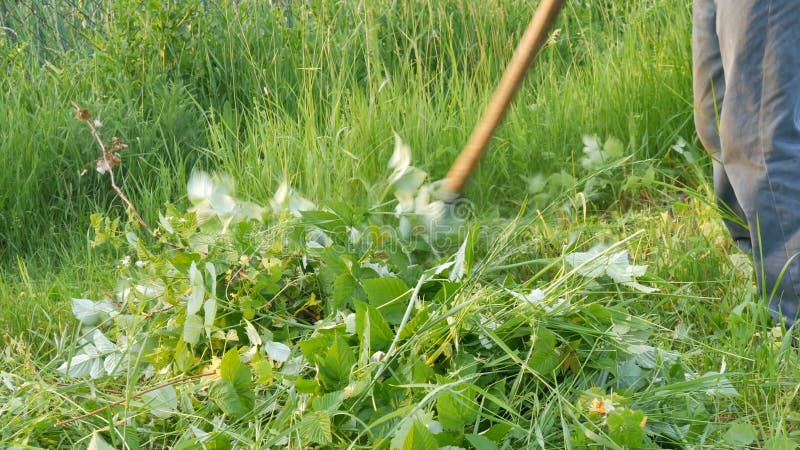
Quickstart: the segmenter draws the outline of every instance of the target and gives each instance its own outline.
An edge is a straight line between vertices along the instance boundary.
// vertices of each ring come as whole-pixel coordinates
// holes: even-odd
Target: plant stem
[[[146,394],[168,386],[199,378],[215,375],[217,371],[197,374],[181,378],[159,385],[137,392],[125,399],[119,400],[89,412],[80,416],[58,422],[53,425],[57,428],[64,426],[86,418],[92,417],[110,408],[124,404],[129,400],[134,399]]]
[[[117,194],[125,203],[132,212],[138,223],[153,237],[157,239],[158,236],[155,232],[143,219],[136,208],[116,183],[113,168],[108,159],[108,155],[109,153],[105,144],[102,140],[92,119],[90,117],[80,119],[89,126],[92,134],[100,147],[102,153],[102,157],[109,174],[112,187]],[[79,106],[73,102],[73,105],[79,110],[81,110]]]

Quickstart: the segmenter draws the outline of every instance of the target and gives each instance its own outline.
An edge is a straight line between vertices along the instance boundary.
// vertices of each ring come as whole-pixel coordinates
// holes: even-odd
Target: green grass
[[[73,118],[72,100],[90,109],[103,123],[103,136],[119,135],[130,145],[117,172],[118,182],[151,224],[167,202],[186,207],[185,185],[192,168],[214,169],[234,175],[241,196],[265,204],[284,177],[318,205],[342,199],[361,206],[375,203],[381,194],[374,186],[385,179],[395,131],[413,148],[414,164],[439,179],[462,148],[535,6],[523,1],[361,2],[283,2],[291,7],[270,7],[267,2],[151,2],[83,0],[42,6],[0,4],[0,55],[0,160],[0,321],[7,346],[0,369],[38,381],[75,327],[68,307],[70,297],[100,298],[114,290],[120,252],[90,249],[89,215],[96,212],[125,218],[125,207],[91,165],[99,153],[87,129]],[[628,247],[637,264],[649,264],[648,279],[662,290],[656,295],[634,297],[595,292],[590,301],[605,305],[622,305],[656,327],[655,343],[686,354],[686,363],[700,374],[725,366],[741,396],[697,413],[696,420],[719,424],[697,440],[697,448],[721,448],[730,422],[754,423],[763,438],[797,429],[798,353],[768,336],[772,325],[751,283],[751,268],[741,268],[716,211],[708,183],[709,161],[697,146],[692,123],[690,49],[691,1],[609,0],[600,2],[569,2],[558,22],[556,40],[543,51],[467,191],[480,223],[490,230],[525,207],[526,228],[515,231],[520,244],[504,253],[505,264],[559,256],[568,248],[621,240],[635,234]],[[600,173],[582,169],[582,135],[619,139],[629,159]],[[31,412],[46,410],[58,386],[32,391]],[[513,405],[548,411],[530,424],[559,421],[552,404],[535,405],[522,400]],[[521,267],[507,273],[519,283],[539,273],[537,267]],[[692,163],[671,148],[682,137],[698,162]],[[570,386],[558,386],[558,391],[576,402]],[[652,418],[669,417],[669,411],[652,412]],[[82,428],[60,442],[79,439]],[[533,182],[538,174],[548,182],[542,187]],[[548,443],[565,438],[547,435]]]

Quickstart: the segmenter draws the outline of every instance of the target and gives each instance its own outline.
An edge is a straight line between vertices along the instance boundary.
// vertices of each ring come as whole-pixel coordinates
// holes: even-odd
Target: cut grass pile
[[[401,232],[385,170],[395,130],[413,148],[414,164],[439,178],[458,153],[535,6],[525,2],[281,2],[150,2],[82,0],[49,4],[0,4],[2,14],[0,136],[0,302],[5,348],[0,358],[1,444],[47,448],[110,444],[117,448],[279,447],[360,448],[562,448],[744,448],[749,445],[795,449],[799,355],[770,320],[752,284],[752,265],[730,247],[707,185],[708,161],[692,139],[689,59],[690,2],[624,0],[567,4],[551,44],[545,49],[467,193],[476,217],[444,246]],[[263,224],[242,219],[227,230],[197,223],[185,195],[190,172],[199,167],[233,175],[240,197],[268,207]],[[129,143],[116,178],[149,224],[157,225],[170,245],[155,242],[126,220],[125,208],[91,164],[99,154],[88,131],[74,118],[71,100],[89,108],[103,124],[101,132]],[[272,197],[284,177],[324,211],[294,216]],[[112,220],[91,226],[90,215],[99,212]],[[640,292],[624,276],[634,279],[658,292]],[[136,231],[140,240],[127,239],[124,230]],[[592,266],[601,260],[619,271]]]

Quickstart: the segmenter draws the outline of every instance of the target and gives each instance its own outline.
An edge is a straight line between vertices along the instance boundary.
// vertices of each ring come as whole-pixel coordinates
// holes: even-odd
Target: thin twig
[[[136,208],[116,183],[113,167],[108,159],[109,153],[105,144],[102,140],[93,121],[88,113],[86,118],[80,113],[84,110],[73,101],[73,105],[78,111],[78,119],[82,121],[88,125],[94,138],[100,147],[102,154],[103,161],[109,174],[112,187],[117,194],[125,203],[134,215],[138,223],[153,237],[158,239],[158,236],[155,232],[143,219]]]
[[[149,312],[143,316],[143,319],[148,319],[160,313],[168,311],[174,308],[174,305],[170,305],[163,308]]]
[[[80,416],[58,422],[54,424],[54,427],[61,427],[96,415],[110,408],[124,404],[129,400],[134,399],[146,394],[162,388],[194,379],[215,375],[217,374],[217,371],[192,375],[178,379],[159,385],[134,393],[128,398],[116,401],[102,407],[96,409]]]

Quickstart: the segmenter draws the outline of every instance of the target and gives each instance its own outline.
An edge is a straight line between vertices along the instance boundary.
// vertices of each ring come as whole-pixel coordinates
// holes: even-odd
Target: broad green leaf
[[[607,157],[611,159],[618,159],[622,157],[624,153],[624,144],[618,139],[612,136],[608,138],[604,144],[603,148],[605,152]]]
[[[210,433],[210,436],[208,440],[203,443],[201,450],[230,450],[234,447],[231,442],[231,438],[226,434],[218,432]]]
[[[176,390],[175,392],[174,386],[170,385],[147,393],[142,396],[145,404],[150,410],[153,415],[160,418],[167,418],[176,413],[178,404]]]
[[[509,424],[504,422],[500,422],[493,425],[482,435],[493,441],[498,442],[502,440],[509,432],[513,427]]]
[[[368,328],[369,336],[370,350],[386,350],[390,345],[394,336],[388,324],[378,310],[373,307],[362,302],[355,302],[356,316],[356,332],[362,339],[362,346],[365,338],[365,329]]]
[[[357,283],[354,277],[348,273],[343,273],[336,278],[333,285],[333,310],[339,310],[348,304],[349,304],[353,293],[357,287]]]
[[[88,445],[87,450],[115,450],[114,447],[109,444],[101,437],[99,433],[96,432],[92,434],[92,437]]]
[[[236,348],[230,350],[223,356],[220,366],[220,378],[212,384],[209,395],[220,408],[228,415],[236,419],[240,418],[251,411],[254,405],[255,396],[252,385],[250,368],[241,362]]]
[[[429,431],[425,425],[415,420],[409,431],[403,444],[402,450],[438,450],[439,446],[434,435]]]
[[[325,354],[332,344],[335,338],[333,335],[321,335],[298,342],[298,345],[305,358],[316,364]]]
[[[112,375],[112,376],[117,374],[125,369],[124,365],[124,361],[125,357],[121,352],[114,352],[106,355],[103,361],[103,367],[107,375]]]
[[[282,343],[270,341],[264,344],[264,349],[269,357],[274,360],[279,362],[283,362],[287,361],[291,353],[291,349],[286,345]]]
[[[257,382],[260,384],[266,385],[271,383],[274,376],[272,366],[270,361],[265,359],[260,359],[252,363],[252,368],[254,373],[256,377]]]
[[[305,224],[315,226],[323,230],[331,232],[339,232],[345,229],[347,226],[343,220],[335,214],[327,211],[308,210],[306,211],[301,211],[300,213]]]
[[[211,290],[209,296],[213,298],[217,296],[217,275],[216,268],[212,262],[206,262],[205,266],[206,270],[209,274],[211,282]]]
[[[255,346],[262,345],[262,341],[261,337],[253,324],[249,321],[245,319],[245,330],[248,341],[251,345]]]
[[[417,383],[427,383],[435,377],[435,370],[425,363],[424,358],[418,357],[413,360],[411,370],[412,382]]]
[[[320,386],[319,382],[315,379],[297,378],[295,381],[295,388],[298,393],[305,394],[318,394],[320,390]]]
[[[497,450],[497,444],[491,440],[484,436],[476,434],[468,434],[464,436],[476,450]]]
[[[187,311],[187,316],[195,314],[201,309],[205,292],[205,288],[202,275],[193,261],[189,269],[189,278],[191,290],[187,302],[186,313]]]
[[[610,255],[605,246],[598,245],[585,252],[575,252],[565,256],[566,262],[580,274],[588,278],[597,278],[606,275],[616,282],[646,293],[656,292],[656,288],[646,286],[634,281],[634,277],[645,275],[647,265],[631,265],[629,261],[628,250],[622,250]]]
[[[337,391],[329,393],[316,397],[312,402],[312,408],[316,411],[327,411],[332,412],[339,408],[345,396],[343,391]]]
[[[86,299],[80,299],[74,298],[71,300],[73,316],[84,325],[92,326],[99,322],[107,319],[113,315],[117,314],[117,310],[113,303],[106,301],[94,301]]]
[[[217,303],[216,299],[210,298],[204,302],[203,306],[204,314],[204,327],[207,333],[210,333],[212,327],[216,317]]]
[[[305,445],[316,443],[322,445],[329,444],[333,440],[331,420],[330,414],[326,411],[316,411],[306,415],[301,421],[299,425],[299,432],[302,440]]]
[[[181,372],[188,372],[194,364],[194,356],[190,349],[187,346],[183,339],[179,339],[175,347],[174,357],[174,361],[177,369]]]
[[[798,447],[797,443],[788,437],[784,436],[776,436],[771,438],[764,443],[764,450],[794,450]]]
[[[253,408],[248,406],[243,402],[243,398],[239,396],[237,391],[233,384],[229,381],[224,379],[219,379],[213,383],[209,391],[209,396],[225,414],[235,419],[242,417],[248,413]]]
[[[199,338],[202,331],[204,323],[201,317],[195,314],[191,314],[186,317],[184,324],[183,336],[183,340],[187,343],[195,345],[199,342]]]
[[[238,387],[244,387],[246,384],[249,388],[250,382],[250,371],[247,365],[243,364],[236,349],[232,348],[222,356],[220,366],[220,378],[230,381]]]
[[[733,424],[724,435],[724,439],[726,443],[734,447],[741,448],[750,444],[755,441],[758,435],[756,428],[750,423],[743,422]]]
[[[318,360],[319,375],[322,385],[329,391],[333,391],[341,389],[348,385],[351,371],[356,362],[356,358],[354,352],[342,337],[337,336],[330,348],[326,352],[324,358]]]
[[[104,354],[117,351],[118,347],[105,336],[99,329],[95,329],[92,334],[92,341],[95,347],[99,353]]]
[[[618,444],[632,448],[641,448],[644,437],[645,414],[641,411],[636,411],[625,408],[619,408],[608,414],[607,423],[609,430],[609,437]]]
[[[136,427],[124,427],[122,431],[124,442],[127,449],[135,450],[141,448],[141,439],[137,430]]]
[[[469,424],[473,424],[478,414],[474,399],[474,395],[470,395],[470,389],[460,388],[457,390],[444,392],[436,398],[436,409],[438,413],[438,421],[443,425],[445,429],[458,430]]]
[[[411,294],[411,290],[402,279],[393,277],[384,277],[382,278],[377,278],[362,280],[362,284],[368,298],[370,305],[378,309],[389,324],[398,325],[401,321],[406,309],[408,300]]]
[[[56,369],[60,372],[63,373],[68,377],[77,378],[81,378],[88,376],[96,378],[102,375],[103,369],[101,356],[96,354],[87,354],[83,349],[69,360],[69,362],[65,362]]]

